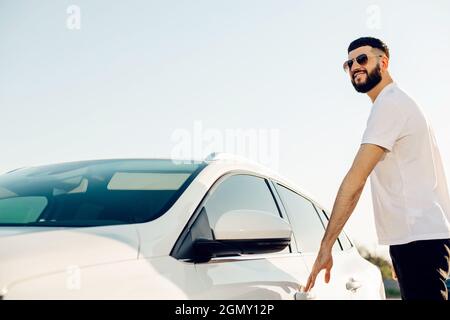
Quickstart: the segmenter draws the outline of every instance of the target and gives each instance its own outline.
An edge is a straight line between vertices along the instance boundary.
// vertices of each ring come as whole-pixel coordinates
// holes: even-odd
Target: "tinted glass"
[[[271,192],[265,180],[261,178],[247,175],[235,175],[224,180],[213,193],[206,203],[205,207],[211,227],[213,228],[220,216],[226,212],[233,210],[241,209],[258,210],[267,212],[277,216],[280,216],[279,212]]]
[[[300,252],[314,252],[318,251],[324,232],[324,227],[313,205],[309,200],[290,190],[278,184],[278,191],[288,214],[296,240],[297,246]]]
[[[198,163],[175,163],[170,160],[106,160],[104,161],[88,161],[45,166],[18,170],[0,176],[0,225],[85,226],[143,222],[154,220],[168,210],[196,175],[206,165]]]

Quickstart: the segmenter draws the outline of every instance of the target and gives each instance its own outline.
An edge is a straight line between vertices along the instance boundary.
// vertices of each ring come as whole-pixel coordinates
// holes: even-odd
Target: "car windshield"
[[[164,160],[98,160],[58,164],[17,170],[0,176],[0,226],[93,226],[117,224],[139,223],[153,220],[161,216],[169,209],[199,172],[205,167],[205,163]]]

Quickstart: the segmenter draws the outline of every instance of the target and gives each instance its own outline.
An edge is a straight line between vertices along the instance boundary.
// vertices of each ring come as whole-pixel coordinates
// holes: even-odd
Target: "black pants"
[[[389,247],[390,254],[400,287],[401,295],[403,300],[448,300],[448,293],[445,282],[450,272],[450,239],[438,239],[434,240],[421,240],[399,245],[393,245]]]

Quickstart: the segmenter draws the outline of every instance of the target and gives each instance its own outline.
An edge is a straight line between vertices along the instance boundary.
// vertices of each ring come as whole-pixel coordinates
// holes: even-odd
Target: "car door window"
[[[171,253],[173,257],[187,261],[192,261],[196,259],[196,254],[194,248],[194,242],[200,238],[212,240],[214,236],[212,231],[220,217],[226,212],[234,210],[249,210],[262,211],[279,217],[288,222],[281,214],[273,193],[267,182],[264,178],[242,174],[229,176],[216,183],[212,188],[207,198],[203,204],[199,209],[198,214],[191,219],[192,223],[188,225],[180,236]],[[269,254],[273,255],[291,253],[291,246],[289,245],[282,251]],[[255,225],[259,222],[255,220]],[[235,228],[240,228],[237,224]]]
[[[259,210],[267,212],[280,217],[280,214],[272,194],[266,182],[263,178],[247,175],[236,175],[228,178],[220,184],[207,201],[204,206],[212,229],[222,214],[229,211],[240,209]]]
[[[275,201],[272,193],[265,179],[259,177],[248,175],[234,175],[222,181],[207,200],[204,207],[211,228],[214,229],[215,224],[222,215],[228,211],[241,209],[256,210],[263,211],[281,217],[280,212]],[[290,252],[288,247],[280,253]]]

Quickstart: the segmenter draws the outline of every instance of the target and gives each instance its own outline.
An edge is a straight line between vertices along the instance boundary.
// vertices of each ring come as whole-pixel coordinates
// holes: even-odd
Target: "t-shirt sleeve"
[[[382,147],[392,152],[395,142],[404,136],[405,125],[407,121],[408,117],[406,108],[402,107],[402,105],[392,99],[386,99],[384,102],[374,106],[367,122],[366,128],[364,132],[361,144],[374,144]]]

